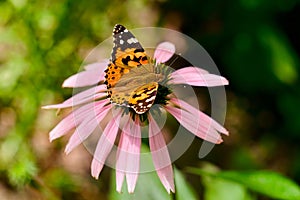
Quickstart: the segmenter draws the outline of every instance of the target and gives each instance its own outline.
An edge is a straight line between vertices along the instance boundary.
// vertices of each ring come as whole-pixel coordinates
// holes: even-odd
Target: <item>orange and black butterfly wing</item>
[[[118,90],[117,92],[113,89],[119,81],[123,75],[129,73],[130,69],[135,68],[141,65],[147,64],[149,61],[144,49],[132,33],[123,26],[118,24],[114,26],[113,35],[113,47],[111,55],[110,63],[105,71],[106,72],[105,79],[105,83],[107,86],[108,92],[108,96],[111,100],[111,102],[121,105],[127,105],[127,101],[129,97],[127,93],[122,93]]]

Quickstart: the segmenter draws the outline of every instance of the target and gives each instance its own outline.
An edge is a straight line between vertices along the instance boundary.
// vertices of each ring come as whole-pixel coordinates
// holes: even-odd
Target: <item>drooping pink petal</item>
[[[44,106],[41,108],[46,109],[55,109],[66,108],[75,106],[93,101],[94,100],[102,98],[106,96],[106,85],[102,84],[103,85],[96,86],[86,90],[77,94],[76,94],[62,103],[61,104],[57,104]]]
[[[72,87],[70,88],[79,87],[83,87],[93,85],[98,83],[99,82],[104,80],[104,71],[108,64],[108,62],[106,61],[104,62],[94,63],[86,66],[85,68],[88,69],[88,70],[80,72],[66,79],[63,83],[62,87]]]
[[[112,106],[112,104],[110,104],[104,107],[99,107],[95,106],[94,110],[83,120],[76,129],[72,136],[71,136],[67,145],[66,146],[65,150],[66,154],[68,154],[76,147],[86,139],[96,128],[102,120],[107,114],[110,110]]]
[[[157,174],[168,193],[170,193],[170,191],[175,192],[174,182],[173,171],[170,158],[166,144],[160,129],[159,128],[157,124],[151,116],[149,113],[149,143],[152,156],[155,169],[156,169]]]
[[[166,104],[165,109],[176,118],[179,123],[192,133],[201,138],[210,142],[220,144],[218,143],[224,142],[223,141],[218,131],[222,133],[227,135],[228,131],[211,118],[202,112],[183,101],[178,99],[172,99],[171,101],[179,103],[177,105],[182,108],[181,109],[173,106],[171,105],[167,105]]]
[[[132,125],[133,121],[129,118],[128,122],[126,123],[121,135],[119,146],[117,153],[116,173],[117,177],[117,192],[121,192],[122,185],[124,178],[124,173],[126,176],[128,191],[129,193],[133,193],[135,188],[138,176],[139,169],[141,138],[140,126],[138,125],[138,121],[136,120],[134,125]]]
[[[105,161],[113,146],[117,135],[120,121],[121,113],[120,111],[116,113],[116,115],[109,122],[105,128],[98,142],[96,149],[94,153],[94,157],[92,161],[91,168],[91,174],[94,178],[98,179],[100,173],[104,165]]]
[[[175,45],[169,42],[162,42],[164,43],[160,43],[156,48],[154,54],[154,58],[155,58],[157,63],[163,63],[169,60],[174,54],[176,49],[175,50]]]
[[[124,179],[124,176],[126,172],[127,158],[127,151],[129,143],[129,140],[127,136],[127,132],[128,134],[130,130],[130,122],[129,120],[126,122],[121,134],[119,143],[117,151],[116,170],[116,190],[120,193],[121,191]]]
[[[49,136],[50,141],[51,141],[64,135],[69,131],[74,128],[83,121],[93,112],[93,108],[95,107],[100,108],[104,106],[107,102],[109,100],[104,100],[97,102],[93,102],[85,105],[77,109],[71,113],[66,117],[50,131]]]
[[[124,171],[116,170],[116,191],[120,193],[122,192],[122,187],[124,180],[125,176],[125,172]]]
[[[224,77],[212,74],[210,74],[205,70],[195,67],[187,67],[174,71],[171,75],[171,79],[169,83],[172,84],[186,84],[194,86],[202,86],[211,87],[224,85],[228,85],[228,80]]]
[[[129,155],[127,158],[127,169],[126,178],[128,190],[129,193],[133,193],[135,188],[139,173],[140,161],[141,138],[141,131],[138,117],[136,117],[135,121],[132,127],[130,132],[131,134],[129,137],[130,142],[128,150]]]

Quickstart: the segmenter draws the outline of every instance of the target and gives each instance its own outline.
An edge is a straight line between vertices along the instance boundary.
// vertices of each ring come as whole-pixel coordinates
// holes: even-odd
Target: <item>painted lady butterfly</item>
[[[162,75],[155,73],[155,64],[147,55],[141,45],[131,32],[130,32],[123,26],[118,24],[114,26],[113,35],[113,41],[114,45],[112,50],[110,62],[105,72],[105,83],[107,86],[107,95],[111,102],[118,105],[130,107],[138,114],[142,114],[148,111],[154,103],[157,95],[159,86],[158,82],[162,80]]]

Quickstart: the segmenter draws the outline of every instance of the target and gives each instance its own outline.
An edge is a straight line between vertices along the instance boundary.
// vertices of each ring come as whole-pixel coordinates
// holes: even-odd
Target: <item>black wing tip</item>
[[[113,34],[118,34],[125,31],[126,30],[126,26],[125,28],[124,26],[120,24],[116,24],[114,27],[113,32]]]

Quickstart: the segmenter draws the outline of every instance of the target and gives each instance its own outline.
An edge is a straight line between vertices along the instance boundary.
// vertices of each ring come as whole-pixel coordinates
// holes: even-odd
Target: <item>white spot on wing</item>
[[[146,103],[153,101],[156,97],[157,96],[152,96],[152,97],[145,100],[145,102],[148,102]]]
[[[133,43],[137,43],[138,42],[136,38],[131,38],[127,40],[127,43],[132,44]]]

